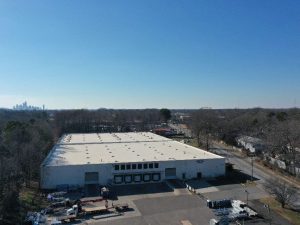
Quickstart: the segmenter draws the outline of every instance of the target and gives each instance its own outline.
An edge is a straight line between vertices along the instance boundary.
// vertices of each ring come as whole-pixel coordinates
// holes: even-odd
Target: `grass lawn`
[[[273,198],[264,198],[260,200],[262,203],[267,204],[270,206],[271,210],[273,210],[289,221],[293,224],[298,225],[300,225],[300,212],[297,212],[291,209],[289,209],[288,206],[286,206],[287,208],[281,208],[281,206],[279,202],[278,202]]]

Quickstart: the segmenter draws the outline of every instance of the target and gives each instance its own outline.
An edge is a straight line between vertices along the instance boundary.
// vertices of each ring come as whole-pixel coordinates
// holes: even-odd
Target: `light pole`
[[[264,207],[267,208],[269,216],[269,224],[271,225],[272,220],[270,211],[270,207],[269,204],[265,204]]]
[[[249,193],[245,188],[246,197],[247,207],[248,205],[248,197]]]

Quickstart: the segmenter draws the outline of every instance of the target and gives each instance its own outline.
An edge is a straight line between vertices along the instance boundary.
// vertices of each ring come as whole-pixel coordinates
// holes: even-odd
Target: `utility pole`
[[[251,169],[252,167],[251,176],[251,182],[253,182],[253,157],[251,155]]]

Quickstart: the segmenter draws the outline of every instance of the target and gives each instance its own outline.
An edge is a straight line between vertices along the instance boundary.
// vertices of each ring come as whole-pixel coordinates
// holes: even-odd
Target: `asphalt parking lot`
[[[193,225],[208,225],[211,218],[217,218],[213,211],[206,206],[206,199],[223,199],[229,196],[241,197],[240,200],[245,200],[245,195],[244,188],[240,185],[235,184],[231,185],[218,186],[217,189],[211,189],[211,192],[208,192],[201,195],[192,194],[186,190],[184,191],[180,185],[171,185],[175,183],[157,183],[159,184],[133,185],[119,186],[114,189],[116,196],[116,202],[127,202],[132,209],[120,216],[102,219],[91,219],[82,224],[109,225]],[[249,205],[258,210],[258,213],[262,212],[262,217],[246,221],[244,224],[257,224],[264,225],[269,224],[267,212],[258,200],[263,193],[259,193],[259,188],[254,186],[247,189],[252,196],[249,200]],[[290,225],[287,221],[277,215],[273,214],[273,219],[272,224]],[[207,188],[207,184],[205,184],[203,188]],[[176,189],[180,189],[179,193]]]
[[[211,210],[206,207],[206,202],[195,195],[181,195],[179,196],[170,196],[149,198],[134,200],[133,202],[139,210],[140,215],[122,219],[97,222],[96,224],[103,225],[101,224],[118,225],[138,224],[143,225],[168,225],[172,224],[177,225],[184,225],[183,221],[188,221],[192,224],[208,224],[209,220],[214,216]]]

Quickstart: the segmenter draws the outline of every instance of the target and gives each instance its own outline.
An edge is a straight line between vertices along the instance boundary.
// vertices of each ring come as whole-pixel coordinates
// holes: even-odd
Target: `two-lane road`
[[[234,168],[237,169],[250,176],[252,175],[252,171],[251,158],[247,157],[241,157],[233,153],[229,150],[225,150],[221,145],[215,144],[214,145],[213,152],[222,156],[226,158],[228,163],[229,162],[233,164],[234,164]],[[259,187],[265,190],[264,185],[265,183],[272,178],[274,178],[274,174],[271,173],[261,169],[260,168],[255,166],[255,162],[253,165],[253,177],[257,179],[256,182]],[[293,203],[294,207],[299,208],[300,208],[300,190],[298,189],[295,201]]]
[[[228,160],[226,161],[234,164],[234,168],[237,169],[250,176],[252,175],[252,169],[251,160],[249,157],[245,158],[246,157],[240,157],[234,154],[227,150],[223,150],[225,149],[223,147],[216,144],[214,144],[214,148],[213,149],[215,153],[224,157]],[[258,179],[259,184],[260,183],[263,183],[267,180],[271,178],[271,176],[264,171],[259,169],[260,168],[255,167],[255,164],[253,164],[253,177]]]

